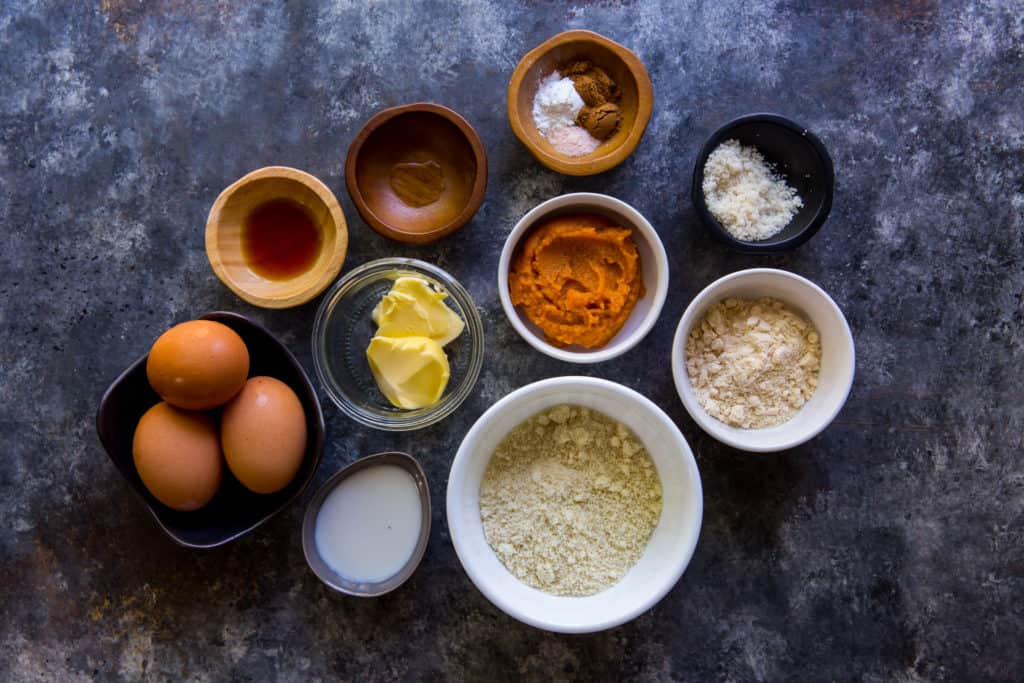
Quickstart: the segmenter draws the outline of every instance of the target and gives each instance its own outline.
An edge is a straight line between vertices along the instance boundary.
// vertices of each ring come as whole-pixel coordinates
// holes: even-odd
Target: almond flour
[[[686,345],[686,364],[688,376],[702,408],[715,419],[738,428],[766,428],[784,423],[795,415],[816,389],[821,359],[821,347],[818,333],[813,325],[778,300],[766,297],[755,300],[730,298],[713,305],[689,334]]]
[[[512,430],[493,452],[480,488],[480,512],[487,541],[510,572],[526,584],[543,591],[561,596],[584,596],[601,592],[618,581],[639,559],[659,519],[662,506],[662,490],[655,468],[642,443],[627,427],[598,412],[580,406],[561,405],[533,416]]]

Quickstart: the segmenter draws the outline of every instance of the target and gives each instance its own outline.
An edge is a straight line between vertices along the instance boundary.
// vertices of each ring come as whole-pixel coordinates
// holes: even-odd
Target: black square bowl
[[[132,445],[135,428],[142,415],[161,400],[149,385],[146,373],[147,354],[138,359],[113,382],[103,396],[97,414],[97,429],[100,440],[111,460],[134,490],[163,531],[178,544],[192,548],[212,548],[234,540],[256,528],[278,513],[301,495],[311,481],[321,459],[325,435],[324,419],[314,388],[302,367],[288,349],[265,328],[245,316],[228,312],[212,312],[200,317],[225,324],[241,336],[248,349],[250,357],[250,376],[267,375],[281,380],[295,392],[303,407],[307,426],[307,445],[300,468],[292,482],[279,492],[265,495],[253,493],[240,484],[226,466],[220,488],[210,502],[198,510],[187,512],[176,511],[162,504],[145,488],[134,465]]]
[[[714,132],[701,149],[695,162],[691,192],[692,201],[702,221],[715,237],[737,251],[748,253],[779,252],[791,250],[809,240],[823,225],[831,210],[835,180],[832,160],[821,141],[805,127],[783,116],[769,113],[758,113],[742,116],[727,123]],[[756,147],[763,156],[799,195],[803,202],[803,206],[784,229],[774,236],[765,240],[749,241],[740,240],[732,236],[708,210],[703,192],[704,167],[710,155],[721,143],[734,138],[742,145]]]

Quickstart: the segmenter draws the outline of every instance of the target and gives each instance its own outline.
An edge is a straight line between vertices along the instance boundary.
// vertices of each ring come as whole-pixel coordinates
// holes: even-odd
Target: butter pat
[[[461,335],[464,328],[463,320],[443,302],[448,294],[436,290],[423,278],[408,276],[395,279],[391,289],[372,311],[372,318],[379,328],[366,350],[371,370],[381,391],[392,404],[403,409],[419,409],[437,402],[443,395],[450,377],[449,361],[442,347]]]
[[[427,337],[444,346],[459,336],[464,328],[464,321],[443,302],[447,295],[432,288],[426,280],[409,276],[396,279],[392,287],[372,312],[372,318],[378,326],[377,336],[398,338],[418,336]]]
[[[377,335],[372,339],[367,349],[367,357],[373,374],[380,389],[391,403],[398,407],[406,409],[417,409],[433,404],[441,398],[451,375],[447,357],[439,343],[427,337],[415,336],[396,338]]]

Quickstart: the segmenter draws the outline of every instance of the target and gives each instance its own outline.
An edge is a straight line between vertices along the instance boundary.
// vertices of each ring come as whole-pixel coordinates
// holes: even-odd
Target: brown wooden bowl
[[[507,107],[510,124],[516,136],[541,163],[552,170],[569,175],[592,175],[609,170],[624,161],[634,150],[645,132],[653,107],[653,90],[648,72],[636,54],[627,48],[595,32],[584,30],[571,30],[556,35],[527,53],[514,70],[507,90]],[[532,111],[533,101],[541,80],[567,62],[584,58],[606,71],[623,93],[619,104],[623,120],[617,132],[605,141],[593,152],[585,156],[571,157],[558,153],[535,126]]]
[[[386,109],[373,116],[356,135],[349,148],[346,160],[346,184],[352,200],[363,219],[378,233],[400,242],[421,244],[431,242],[453,233],[469,221],[482,204],[487,182],[487,158],[480,136],[467,121],[451,109],[433,103],[415,103]]]
[[[300,305],[320,294],[337,276],[346,257],[348,239],[347,224],[337,199],[328,187],[314,176],[293,168],[272,165],[256,170],[244,176],[225,189],[214,202],[207,220],[205,244],[207,256],[216,276],[240,298],[256,306],[277,309]],[[284,281],[267,279],[254,272],[244,258],[242,250],[242,234],[245,221],[253,209],[271,200],[284,198],[301,204],[309,213],[322,235],[321,251],[309,269]]]

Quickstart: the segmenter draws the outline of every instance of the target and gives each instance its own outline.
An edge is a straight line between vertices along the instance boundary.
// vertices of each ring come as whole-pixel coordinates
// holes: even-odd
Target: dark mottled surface
[[[77,2],[9,0],[0,4],[0,383],[0,680],[390,680],[439,677],[744,680],[1011,680],[1024,668],[1024,475],[1021,471],[1024,255],[1024,9],[1019,1],[850,0],[834,10],[810,1],[516,3],[502,1],[277,3],[183,0]],[[300,504],[241,541],[211,552],[186,551],[164,539],[100,449],[92,427],[96,402],[108,382],[167,326],[215,308],[246,312],[282,336],[307,366],[314,304],[281,313],[250,308],[231,295],[211,274],[202,246],[205,215],[219,190],[246,171],[267,164],[295,165],[320,176],[339,195],[352,229],[347,268],[389,254],[415,255],[447,267],[469,287],[484,315],[489,350],[476,393],[451,420],[419,434],[395,435],[358,428],[326,404],[330,439],[317,482],[358,456],[386,448],[408,449],[425,464],[436,503],[443,501],[447,469],[463,433],[486,407],[513,388],[544,377],[584,371],[638,388],[666,408],[695,447],[704,482],[707,514],[699,548],[686,575],[659,605],[629,625],[593,636],[567,637],[535,631],[497,612],[470,584],[455,557],[438,503],[428,557],[409,585],[390,597],[368,601],[333,596],[306,570],[298,539]],[[858,345],[857,381],[847,406],[829,430],[803,447],[769,457],[743,454],[711,442],[685,414],[665,371],[673,328],[691,296],[719,275],[758,264],[791,269],[823,285],[847,313]],[[518,339],[501,312],[493,278],[500,245],[516,219],[537,202],[569,190],[598,190],[632,201],[657,226],[671,257],[672,290],[655,332],[621,361],[582,368],[547,360]],[[570,179],[543,170],[512,136],[505,118],[505,87],[518,56],[556,31],[591,27],[635,48],[649,67],[658,97],[649,131],[631,160],[599,178]],[[758,258],[727,253],[697,224],[687,192],[694,154],[709,131],[730,117],[754,110],[777,110],[801,120],[822,137],[835,159],[838,186],[832,218],[817,237],[794,254]],[[382,107],[423,99],[449,104],[479,127],[491,159],[486,204],[468,228],[437,245],[416,249],[389,243],[359,221],[343,188],[343,154],[359,124]]]

